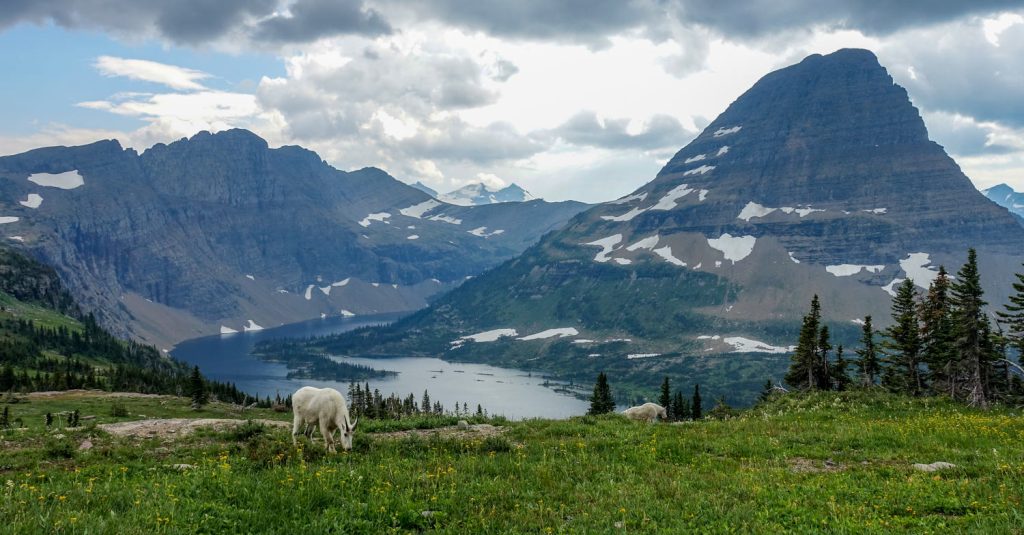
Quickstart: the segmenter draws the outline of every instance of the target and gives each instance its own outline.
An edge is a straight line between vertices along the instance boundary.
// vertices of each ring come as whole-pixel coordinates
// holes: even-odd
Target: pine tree
[[[880,365],[875,342],[871,316],[866,316],[862,325],[861,348],[855,351],[859,358],[857,359],[856,364],[860,374],[862,386],[874,386],[880,371]]]
[[[695,421],[701,419],[702,415],[702,411],[701,398],[699,384],[695,384],[695,388],[693,396],[691,405],[692,417]]]
[[[804,316],[797,346],[789,369],[785,377],[785,382],[795,388],[800,389],[813,389],[817,387],[820,376],[818,361],[819,357],[818,343],[820,335],[819,329],[821,316],[820,303],[817,295],[814,295],[811,304],[811,311]]]
[[[845,391],[850,385],[853,382],[848,373],[849,362],[844,357],[844,350],[842,345],[838,345],[836,352],[836,358],[831,368],[831,381],[835,390],[840,391]]]
[[[613,412],[615,407],[615,403],[612,397],[606,374],[600,371],[596,381],[590,403],[588,414],[595,415]]]
[[[758,397],[758,404],[763,403],[769,400],[773,392],[774,388],[773,384],[770,378],[766,380]]]
[[[6,405],[3,409],[2,414],[0,414],[0,429],[6,429],[10,427],[10,413],[9,409]]]
[[[829,352],[832,348],[830,341],[830,335],[828,326],[822,326],[819,332],[819,337],[817,345],[818,353],[815,362],[815,372],[817,388],[823,390],[831,390],[832,382],[829,359]]]
[[[665,407],[670,420],[672,417],[671,401],[672,401],[669,376],[665,376],[662,383],[659,399],[659,404],[663,407]]]
[[[193,409],[197,410],[208,403],[208,395],[205,382],[200,373],[198,366],[194,366],[189,381],[189,391]]]
[[[673,419],[676,421],[681,421],[689,419],[691,415],[691,411],[689,403],[680,390],[676,390],[673,402]]]
[[[1014,294],[1009,297],[1009,301],[1004,307],[1006,311],[999,311],[996,313],[1001,323],[1006,325],[1006,337],[1010,345],[1016,349],[1019,355],[1024,356],[1024,273],[1019,273],[1015,274],[1017,282],[1012,283]]]
[[[425,388],[423,395],[421,403],[421,407],[423,407],[425,412],[429,412],[431,408],[431,401],[427,390]]]
[[[952,398],[957,372],[955,368],[956,361],[953,349],[953,330],[949,292],[950,288],[950,281],[944,266],[940,266],[938,276],[929,286],[928,292],[920,306],[919,318],[921,322],[920,336],[921,340],[921,360],[927,367],[927,380],[933,390],[948,393]]]
[[[951,285],[951,299],[953,306],[954,348],[956,352],[959,366],[964,372],[964,388],[967,400],[972,406],[986,407],[988,403],[985,377],[991,356],[987,334],[990,329],[984,311],[985,304],[978,268],[976,251],[972,247],[968,252],[968,260],[957,273],[956,281]]]
[[[898,287],[891,306],[893,323],[885,332],[886,339],[883,343],[886,364],[881,383],[892,391],[911,394],[916,396],[921,394],[923,389],[920,368],[921,348],[916,300],[917,292],[912,279],[906,279]]]

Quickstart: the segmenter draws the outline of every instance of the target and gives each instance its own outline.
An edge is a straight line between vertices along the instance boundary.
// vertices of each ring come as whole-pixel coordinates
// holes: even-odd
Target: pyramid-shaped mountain
[[[260,328],[327,316],[409,311],[426,306],[426,299],[521,252],[546,232],[559,227],[587,205],[572,202],[462,207],[445,204],[373,167],[347,173],[333,168],[311,151],[295,146],[272,148],[250,131],[230,130],[157,145],[139,154],[110,140],[77,147],[50,147],[0,159],[0,240],[54,266],[80,302],[115,330],[167,347],[186,338]]]
[[[613,371],[621,383],[653,385],[653,375],[672,374],[715,385],[718,393],[757,390],[769,374],[779,378],[812,294],[819,294],[838,340],[855,341],[861,317],[871,314],[884,326],[894,285],[908,277],[925,289],[942,263],[953,272],[965,261],[967,247],[977,247],[990,300],[998,303],[1010,289],[1004,287],[1024,254],[1024,232],[1009,213],[984,197],[939,145],[929,140],[925,124],[907,96],[868,50],[841,50],[827,56],[814,55],[762,78],[674,157],[653,180],[631,194],[580,213],[564,229],[549,236],[517,258],[451,292],[428,309],[374,335],[340,336],[322,345],[351,354],[428,354],[549,370],[589,381],[597,370]]]

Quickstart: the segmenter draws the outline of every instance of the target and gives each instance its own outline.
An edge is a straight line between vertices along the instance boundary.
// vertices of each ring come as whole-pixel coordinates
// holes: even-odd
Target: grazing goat
[[[663,419],[667,419],[667,410],[663,407],[655,403],[648,402],[642,405],[626,409],[622,413],[625,417],[635,420],[639,420],[653,422],[659,417]]]
[[[345,399],[337,390],[329,388],[302,387],[292,395],[293,421],[293,445],[301,427],[305,423],[307,436],[311,436],[312,432],[310,425],[318,425],[329,452],[335,453],[334,430],[341,430],[340,440],[344,450],[350,450],[352,446],[352,437],[357,422],[350,419]]]

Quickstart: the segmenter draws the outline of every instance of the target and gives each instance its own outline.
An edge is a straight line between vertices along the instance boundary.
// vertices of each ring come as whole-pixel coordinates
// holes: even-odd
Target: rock
[[[955,464],[939,461],[941,462],[934,462],[929,464],[925,464],[917,463],[913,464],[913,468],[920,471],[927,472],[933,472],[946,469],[956,468]]]
[[[93,415],[89,415],[87,416],[82,416],[79,418],[83,421],[88,421],[95,420],[97,416]]]
[[[426,517],[424,518],[429,518],[434,516],[435,512],[431,510],[425,510],[421,512],[421,516]]]
[[[88,439],[84,439],[80,444],[78,448],[81,451],[85,451],[89,450],[93,448],[93,443]]]
[[[171,466],[172,468],[180,471],[184,471],[194,469],[196,468],[196,466],[191,464],[181,463],[177,463],[179,464],[174,464]]]
[[[459,430],[467,430],[470,428],[470,424],[465,420],[460,420],[457,422],[457,426]]]

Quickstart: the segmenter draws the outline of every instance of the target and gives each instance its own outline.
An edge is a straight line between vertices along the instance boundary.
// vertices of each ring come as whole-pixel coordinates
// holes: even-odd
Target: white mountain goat
[[[651,422],[655,421],[659,417],[663,419],[667,419],[667,410],[663,407],[655,403],[648,402],[642,405],[628,408],[621,413],[629,419]]]
[[[296,444],[296,438],[303,424],[307,425],[307,437],[313,433],[309,425],[318,425],[329,452],[335,453],[334,430],[341,430],[340,440],[344,450],[350,450],[352,446],[352,437],[357,422],[350,420],[346,402],[341,393],[331,388],[302,387],[292,395],[293,421],[293,445]]]

